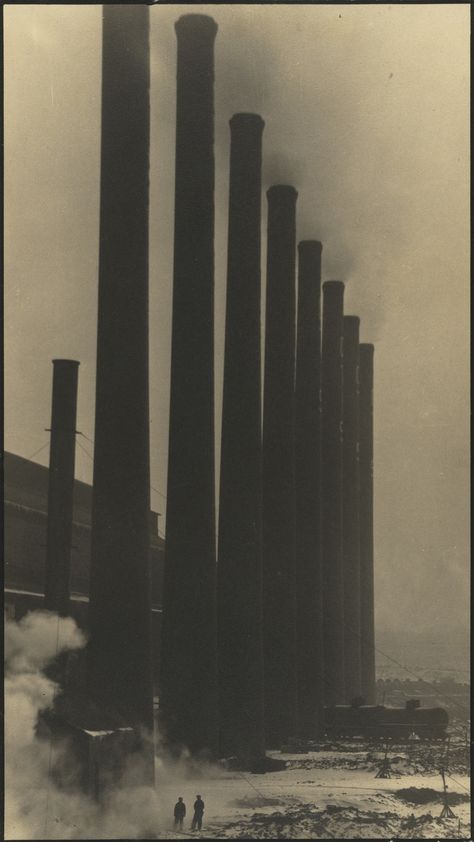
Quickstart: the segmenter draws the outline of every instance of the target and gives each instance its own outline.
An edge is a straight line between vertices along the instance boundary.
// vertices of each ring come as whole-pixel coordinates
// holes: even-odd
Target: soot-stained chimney
[[[88,678],[91,695],[120,712],[137,729],[153,734],[153,698],[151,644],[151,599],[149,545],[149,485],[148,309],[149,51],[149,11],[146,5],[104,5],[103,10],[102,105],[99,286],[94,475],[93,479],[88,664]],[[143,749],[149,760],[145,780],[153,782],[153,751]]]
[[[220,724],[220,753],[224,756],[236,755],[250,767],[265,755],[263,709],[262,588],[261,512],[262,506],[260,318],[261,276],[260,266],[261,246],[261,169],[263,120],[258,115],[242,113],[233,116],[230,122],[231,132],[227,286],[221,457],[218,559],[218,645]]]
[[[359,330],[360,319],[354,316],[345,316],[343,320],[344,341],[343,356],[343,540],[344,616],[344,671],[346,702],[350,702],[361,695],[360,628],[360,562],[359,501],[360,497],[359,480]]]
[[[320,401],[321,367],[321,243],[316,241],[304,241],[299,243],[298,301],[295,424],[296,544],[298,701],[298,726],[300,737],[313,739],[319,735],[322,727],[323,701],[322,581],[321,552],[321,410]]]
[[[375,667],[374,595],[374,543],[373,520],[373,370],[374,348],[372,344],[361,343],[359,347],[360,365],[359,381],[360,385],[360,442],[359,449],[360,471],[360,611],[361,633],[361,670],[362,694],[368,704],[376,704]]]
[[[342,427],[343,323],[343,306],[344,284],[339,281],[327,281],[323,285],[322,384],[322,544],[324,593],[323,614],[325,677],[325,703],[329,705],[344,703],[344,623],[342,513]]]
[[[198,14],[188,14],[177,20],[177,93],[174,256],[171,380],[163,626],[160,665],[160,722],[169,745],[185,745],[194,753],[202,750],[217,751],[218,727],[216,624],[215,474],[214,455],[214,69],[214,44],[217,26],[212,18]]]
[[[296,601],[295,544],[294,429],[295,343],[295,254],[296,242],[295,221],[297,193],[293,186],[278,185],[268,189],[268,239],[263,434],[263,571],[265,706],[266,741],[269,747],[279,747],[283,741],[297,732]]]
[[[45,595],[44,604],[46,609],[65,617],[69,612],[71,548],[72,542],[73,507],[77,394],[79,361],[56,359],[53,363],[53,384],[48,497],[47,540],[45,578]]]

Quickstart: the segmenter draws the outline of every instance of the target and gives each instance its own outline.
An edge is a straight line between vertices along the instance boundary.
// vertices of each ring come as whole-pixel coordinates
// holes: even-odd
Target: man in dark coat
[[[174,816],[175,822],[174,820],[175,827],[183,828],[183,820],[186,814],[186,808],[182,797],[179,797],[177,802],[174,808]]]
[[[194,804],[194,814],[192,822],[192,829],[200,829],[202,828],[202,820],[204,809],[204,803],[200,795],[197,795]]]

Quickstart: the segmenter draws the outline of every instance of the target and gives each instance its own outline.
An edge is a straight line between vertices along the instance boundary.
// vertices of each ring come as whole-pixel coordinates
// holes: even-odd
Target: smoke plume
[[[5,632],[5,839],[40,838],[44,831],[45,806],[47,797],[47,780],[49,764],[49,749],[44,742],[36,738],[35,729],[39,714],[52,706],[58,686],[44,674],[43,670],[58,653],[83,648],[85,639],[72,619],[59,617],[49,612],[29,612],[20,622],[6,621]]]
[[[35,734],[39,714],[52,707],[60,687],[44,673],[59,653],[80,650],[85,644],[85,637],[71,618],[61,618],[51,612],[36,611],[28,613],[20,622],[5,620],[5,840],[63,839],[140,839],[172,834],[172,808],[178,794],[183,792],[189,805],[197,792],[206,790],[201,784],[226,774],[214,763],[195,760],[184,750],[179,758],[172,759],[165,754],[158,738],[158,755],[155,759],[156,790],[140,784],[142,759],[140,755],[130,757],[119,785],[108,792],[99,805],[81,791],[72,788],[69,779],[72,755],[67,740],[52,742]],[[50,775],[53,764],[66,787],[59,788]]]

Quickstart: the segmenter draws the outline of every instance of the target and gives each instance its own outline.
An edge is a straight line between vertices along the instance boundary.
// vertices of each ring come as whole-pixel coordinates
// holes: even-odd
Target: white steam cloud
[[[6,672],[10,675],[38,674],[56,655],[63,651],[83,648],[86,640],[72,618],[60,618],[51,612],[43,611],[29,612],[19,623],[7,621],[5,631],[5,664]]]
[[[86,642],[84,637],[71,618],[60,618],[51,612],[38,611],[29,613],[18,623],[7,620],[5,626],[5,839],[27,839],[40,838],[44,833],[48,790],[49,746],[34,735],[39,713],[51,707],[58,688],[42,671],[58,653],[82,648]]]
[[[51,612],[35,611],[28,614],[19,622],[5,620],[5,805],[4,838],[8,840],[62,839],[136,839],[173,837],[172,806],[181,790],[185,793],[189,805],[191,788],[198,793],[204,780],[223,776],[223,770],[214,764],[193,761],[185,751],[178,760],[171,760],[164,755],[155,758],[156,790],[139,784],[141,756],[131,758],[119,786],[109,791],[99,804],[79,790],[58,788],[50,774],[51,768],[60,769],[63,779],[67,778],[71,760],[68,743],[49,740],[36,735],[38,715],[52,706],[60,687],[43,672],[58,653],[81,649],[86,643],[84,636],[71,618],[60,618]]]

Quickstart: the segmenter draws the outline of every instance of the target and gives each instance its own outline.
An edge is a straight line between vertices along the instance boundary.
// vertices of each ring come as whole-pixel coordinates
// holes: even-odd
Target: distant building
[[[4,563],[5,609],[7,617],[18,620],[30,610],[43,608],[45,567],[48,484],[49,468],[11,453],[4,453]],[[81,628],[87,629],[87,614],[89,587],[91,514],[92,486],[75,479],[71,568],[71,614]],[[152,599],[153,637],[157,656],[153,659],[156,667],[158,659],[162,604],[164,557],[164,542],[158,533],[158,513],[150,511],[150,545],[152,576]]]

